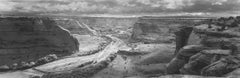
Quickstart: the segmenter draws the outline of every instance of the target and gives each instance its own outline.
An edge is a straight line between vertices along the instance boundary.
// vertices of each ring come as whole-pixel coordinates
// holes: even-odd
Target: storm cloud
[[[68,13],[89,14],[98,14],[109,13],[113,14],[124,13],[128,14],[135,13],[167,13],[172,12],[170,13],[179,12],[199,12],[214,13],[218,12],[219,13],[224,12],[239,13],[240,9],[240,0],[0,0],[0,12],[11,12],[32,13]]]

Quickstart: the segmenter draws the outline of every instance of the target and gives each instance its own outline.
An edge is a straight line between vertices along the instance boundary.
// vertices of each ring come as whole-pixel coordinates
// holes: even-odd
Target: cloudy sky
[[[240,12],[240,0],[0,0],[0,13],[61,13],[82,14],[127,14],[156,13],[154,14],[161,13],[214,13],[222,13],[239,14]]]

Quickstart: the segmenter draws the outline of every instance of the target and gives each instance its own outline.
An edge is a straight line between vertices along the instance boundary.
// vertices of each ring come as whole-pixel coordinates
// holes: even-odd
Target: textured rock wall
[[[2,17],[0,20],[0,61],[1,61],[0,65],[6,65],[19,62],[25,61],[33,61],[39,58],[49,54],[56,54],[60,55],[63,54],[72,53],[78,51],[78,45],[79,45],[76,39],[66,30],[59,26],[52,20],[48,18],[27,17]]]
[[[194,26],[194,25],[202,22],[206,19],[179,19],[161,18],[149,18],[141,17],[134,25],[133,27],[132,36],[131,40],[134,41],[140,42],[153,43],[174,43],[175,37],[174,32],[178,30],[180,28],[178,27],[189,26]]]

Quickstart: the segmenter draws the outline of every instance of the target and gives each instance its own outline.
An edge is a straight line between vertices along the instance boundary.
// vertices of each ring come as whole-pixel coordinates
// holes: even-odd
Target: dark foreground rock
[[[183,45],[179,51],[176,51],[176,55],[174,59],[168,64],[167,69],[167,74],[176,74],[193,75],[210,76],[221,77],[233,71],[238,68],[239,68],[239,60],[240,62],[239,55],[239,39],[240,35],[239,30],[239,26],[233,23],[237,23],[236,20],[227,19],[223,18],[221,18],[216,21],[217,24],[213,24],[213,23],[198,25],[192,28],[193,30],[190,35],[190,39],[184,42],[188,42],[191,44],[196,44],[194,45],[186,45],[186,43],[176,44],[177,46],[179,45]],[[180,31],[185,31],[183,30],[189,31],[189,30],[182,28],[184,29]],[[184,34],[179,36],[181,37],[185,37]],[[178,41],[184,41],[182,40],[175,40]],[[233,16],[232,19],[234,19]]]
[[[58,59],[57,55],[53,54],[49,54],[49,55],[43,57],[36,60],[37,61],[28,62],[24,62],[24,61],[19,63],[15,63],[11,65],[6,65],[0,66],[0,72],[14,71],[19,70],[23,70],[31,68],[37,66],[41,65],[54,61]]]
[[[65,55],[66,54],[70,54],[78,51],[78,45],[79,45],[77,41],[68,31],[57,25],[54,21],[49,18],[26,17],[7,17],[5,18],[0,18],[0,47],[0,61],[1,61],[0,65],[10,65],[14,63],[27,62],[35,61],[36,60],[47,55],[51,54],[55,54],[59,56]]]

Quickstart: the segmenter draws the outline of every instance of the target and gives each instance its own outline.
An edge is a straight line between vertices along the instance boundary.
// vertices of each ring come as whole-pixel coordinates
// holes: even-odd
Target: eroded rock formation
[[[7,65],[15,63],[25,62],[29,62],[34,61],[40,58],[50,54],[56,54],[59,56],[67,54],[70,54],[78,51],[78,42],[68,31],[57,25],[55,21],[54,21],[49,18],[26,17],[7,17],[5,18],[0,18],[0,47],[0,61],[1,61],[0,65]]]
[[[153,43],[174,43],[175,37],[174,32],[178,31],[180,27],[192,26],[196,24],[200,23],[206,20],[206,18],[199,19],[189,18],[185,18],[179,19],[175,18],[153,17],[140,17],[138,21],[134,24],[132,33],[131,40],[135,42]],[[187,33],[186,31],[185,33]]]
[[[239,38],[240,36],[238,22],[234,20],[229,19],[225,20],[225,18],[221,18],[219,18],[224,20],[222,21],[215,21],[218,23],[214,24],[210,23],[208,25],[206,24],[198,25],[194,27],[189,40],[190,44],[196,44],[194,45],[189,45],[183,44],[187,46],[185,46],[178,51],[177,52],[175,57],[171,61],[168,65],[167,68],[166,72],[169,74],[186,74],[195,75],[208,76],[212,76],[221,77],[233,71],[238,68],[239,68]],[[187,34],[178,34],[182,37]],[[179,41],[184,41],[182,40],[176,40]],[[183,29],[187,31],[189,30]],[[176,44],[179,45],[181,44]]]

